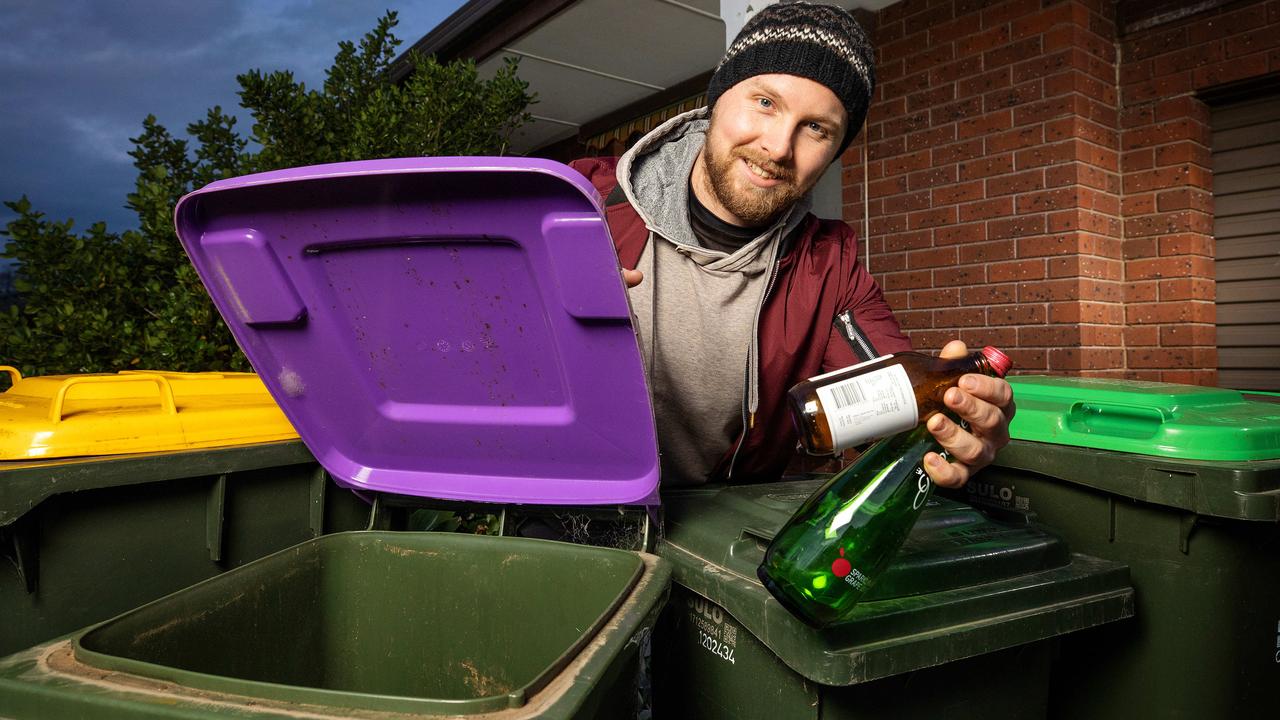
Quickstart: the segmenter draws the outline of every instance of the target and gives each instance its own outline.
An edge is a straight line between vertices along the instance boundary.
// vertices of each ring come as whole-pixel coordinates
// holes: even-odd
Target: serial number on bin
[[[699,629],[698,633],[701,646],[713,654],[733,664],[736,664],[734,657],[734,647],[722,643]]]

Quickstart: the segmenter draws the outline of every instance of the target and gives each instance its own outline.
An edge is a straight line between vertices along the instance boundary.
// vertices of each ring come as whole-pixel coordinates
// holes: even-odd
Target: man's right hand
[[[643,275],[641,271],[622,268],[621,270],[622,278],[626,287],[629,288],[639,285],[643,278]]]

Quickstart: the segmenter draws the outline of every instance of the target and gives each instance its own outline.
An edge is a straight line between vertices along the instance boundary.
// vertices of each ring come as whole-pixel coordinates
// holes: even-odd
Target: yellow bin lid
[[[104,455],[214,447],[297,438],[297,433],[254,373],[188,373],[157,371],[124,371],[114,374],[53,375],[23,378],[14,367],[0,366],[0,372],[8,373],[13,386],[0,395],[0,460],[36,459],[90,455]]]

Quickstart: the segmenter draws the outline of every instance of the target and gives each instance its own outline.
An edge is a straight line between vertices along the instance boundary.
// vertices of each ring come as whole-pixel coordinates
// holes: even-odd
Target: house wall
[[[1117,376],[1206,384],[1216,382],[1210,144],[1207,107],[1195,94],[1205,88],[1280,71],[1280,0],[1231,3],[1176,21],[1120,34],[1111,0],[904,0],[877,13],[872,24],[878,52],[878,85],[867,128],[844,158],[844,215],[856,228],[868,223],[868,263],[917,348],[936,348],[951,338],[1009,348],[1019,370]]]

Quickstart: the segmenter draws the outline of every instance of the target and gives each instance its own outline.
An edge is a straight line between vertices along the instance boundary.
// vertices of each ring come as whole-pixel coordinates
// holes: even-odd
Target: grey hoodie
[[[688,194],[692,167],[703,145],[709,122],[704,108],[677,116],[650,132],[620,159],[617,171],[619,185],[651,233],[637,267],[645,279],[629,292],[656,413],[663,484],[672,485],[703,483],[737,435],[748,415],[755,411],[757,399],[758,344],[756,332],[760,310],[784,237],[803,219],[812,201],[807,195],[758,237],[731,254],[701,247],[690,226]]]

